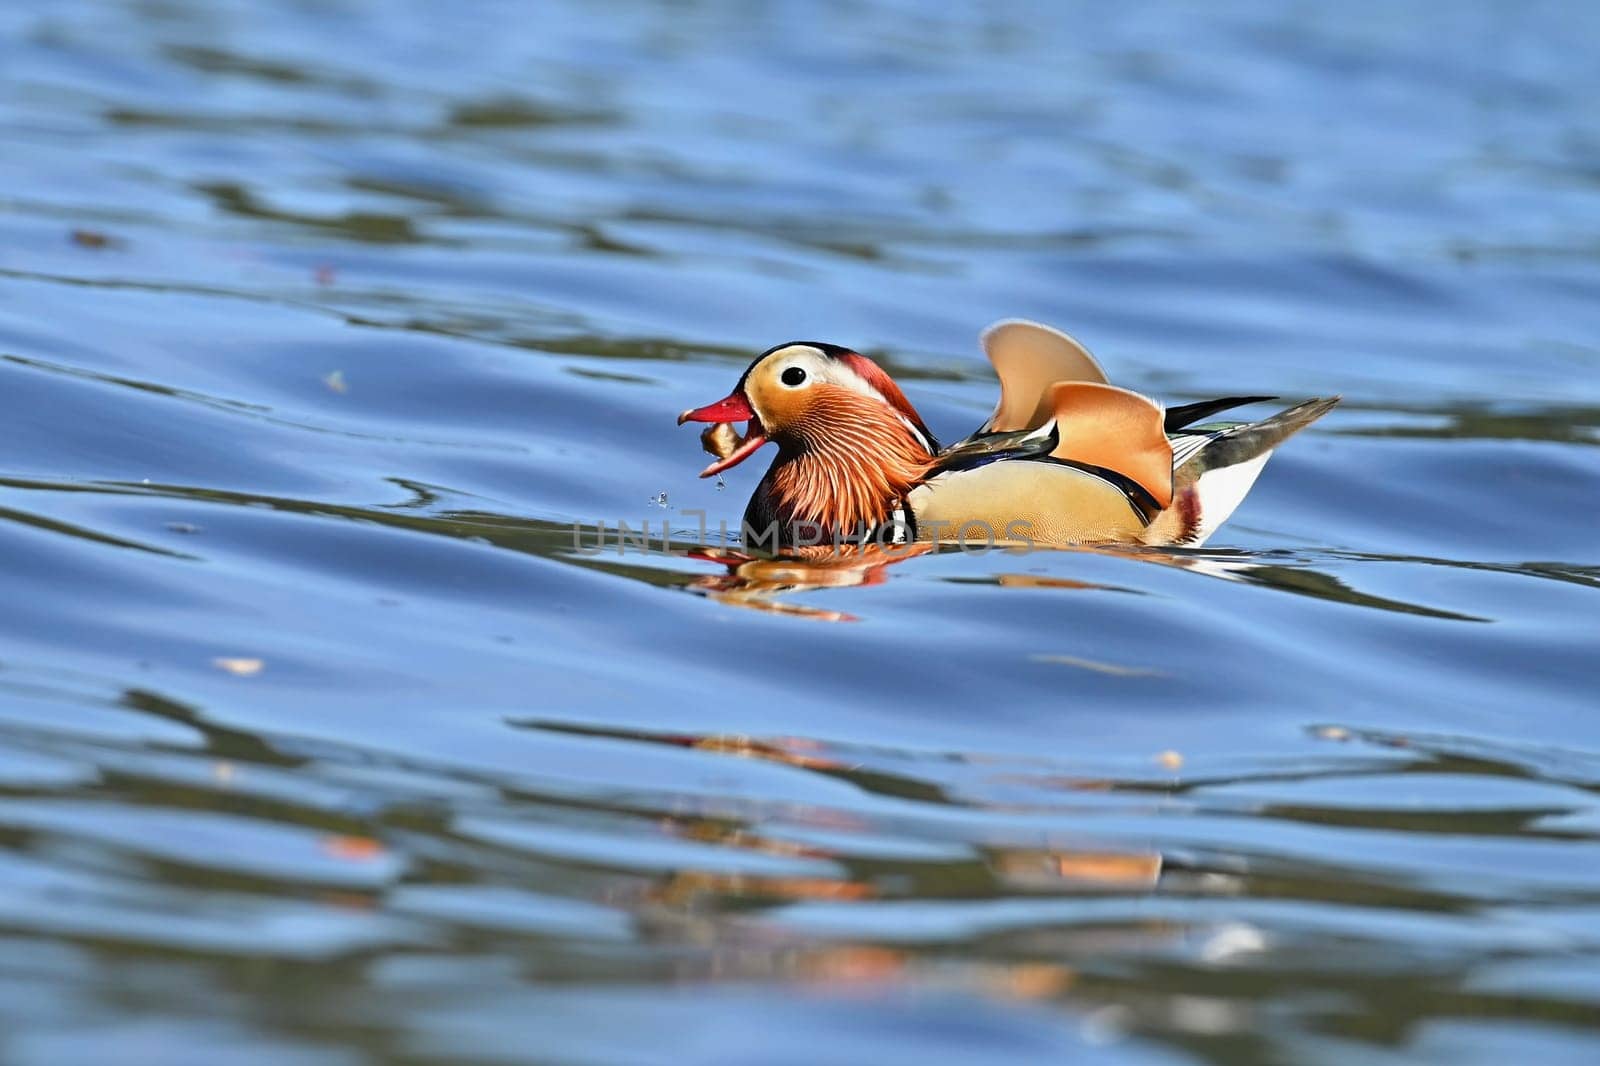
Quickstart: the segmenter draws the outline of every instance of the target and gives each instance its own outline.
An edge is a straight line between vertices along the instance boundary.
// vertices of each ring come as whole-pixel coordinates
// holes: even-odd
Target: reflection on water
[[[825,611],[783,601],[786,593],[876,585],[888,580],[887,568],[935,549],[932,544],[916,544],[896,549],[817,546],[796,555],[762,559],[729,549],[688,550],[690,557],[724,565],[727,573],[693,579],[689,585],[722,603],[832,621],[855,621],[856,617],[839,611]],[[1037,551],[1092,552],[1169,566],[1227,580],[1244,581],[1275,589],[1352,605],[1453,620],[1485,622],[1490,620],[1362,593],[1335,576],[1317,571],[1304,560],[1287,555],[1283,563],[1271,562],[1272,552],[1257,558],[1248,553],[1152,548],[996,548],[980,554],[1023,558]],[[983,580],[1003,588],[1103,589],[1109,587],[1071,579],[1023,573],[996,573]],[[947,545],[945,552],[979,553]],[[1537,568],[1510,568],[1517,573],[1537,573]]]
[[[1259,1010],[1286,985],[1316,989],[1316,1030],[1354,1046],[1403,1046],[1426,1018],[1467,1016],[1586,1028],[1593,1013],[1577,990],[1516,980],[1531,958],[1593,954],[1590,864],[1565,861],[1589,842],[1600,765],[1557,751],[1501,749],[1445,736],[1399,736],[1322,725],[1314,757],[1185,767],[957,756],[823,743],[598,730],[547,719],[517,726],[562,739],[576,761],[661,751],[704,783],[697,790],[622,783],[582,786],[211,725],[191,707],[130,689],[114,705],[181,730],[162,741],[8,726],[2,735],[11,794],[0,821],[8,852],[7,925],[74,945],[67,974],[48,972],[56,956],[14,953],[11,970],[77,1001],[140,963],[164,977],[142,991],[147,1011],[177,1012],[202,973],[226,992],[218,1006],[235,1018],[254,995],[283,996],[316,965],[340,981],[339,1007],[294,1007],[300,1035],[338,1042],[352,1010],[404,1041],[467,1040],[457,1027],[470,1002],[536,1008],[550,995],[595,997],[619,978],[744,988],[763,1007],[795,981],[838,993],[853,986],[1061,1006],[1096,1040],[1138,1031],[1205,1055],[1271,1056],[1254,1042]],[[623,1057],[652,1022],[632,1017],[611,1046]],[[911,1023],[921,1012],[889,997],[888,1018]],[[670,997],[659,1021],[693,1022]],[[279,960],[252,979],[241,960]]]
[[[1600,1041],[1600,730],[1594,720],[1598,355],[1594,14],[1566,4],[1384,10],[997,5],[937,12],[888,0],[833,10],[706,1],[525,10],[497,3],[72,3],[3,7],[0,17],[0,687],[0,1058],[7,1062],[1108,1062],[1590,1062]],[[1346,394],[1346,404],[1284,450],[1206,550],[874,551],[765,559],[698,528],[737,520],[754,473],[709,483],[672,417],[773,343],[799,335],[852,344],[883,362],[943,438],[979,423],[995,397],[975,331],[1013,314],[1063,324],[1089,341],[1121,382],[1176,402],[1231,393]],[[591,549],[599,523],[651,527],[651,544]]]

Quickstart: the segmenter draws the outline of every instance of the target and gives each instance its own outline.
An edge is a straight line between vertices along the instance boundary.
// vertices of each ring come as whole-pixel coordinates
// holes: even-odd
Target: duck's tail
[[[1340,397],[1311,399],[1260,421],[1180,430],[1171,436],[1174,455],[1173,502],[1148,528],[1146,539],[1149,543],[1198,546],[1228,518],[1248,492],[1275,448],[1338,405]]]

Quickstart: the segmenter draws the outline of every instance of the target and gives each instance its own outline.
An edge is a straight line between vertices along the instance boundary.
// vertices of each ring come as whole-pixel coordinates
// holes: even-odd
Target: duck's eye
[[[781,373],[781,380],[784,385],[791,387],[798,387],[806,381],[806,371],[798,366],[790,366]]]

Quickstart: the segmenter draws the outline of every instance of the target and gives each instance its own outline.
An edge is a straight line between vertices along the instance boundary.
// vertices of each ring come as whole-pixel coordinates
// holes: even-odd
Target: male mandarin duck
[[[972,436],[942,450],[895,382],[873,361],[847,348],[816,342],[791,342],[771,348],[752,362],[729,397],[683,413],[678,420],[719,424],[706,432],[707,448],[722,456],[700,473],[707,478],[738,465],[770,441],[779,452],[749,501],[744,518],[747,534],[759,540],[775,527],[777,547],[874,538],[880,544],[919,540],[1066,543],[1202,544],[1241,501],[1275,447],[1334,407],[1339,397],[1309,400],[1260,421],[1197,424],[1218,412],[1273,397],[1237,396],[1168,408],[1131,391],[1112,386],[1090,352],[1065,333],[1028,321],[1007,319],[984,331],[982,344],[999,377],[1000,399],[991,417]],[[742,440],[715,444],[716,432],[735,422],[749,423]]]

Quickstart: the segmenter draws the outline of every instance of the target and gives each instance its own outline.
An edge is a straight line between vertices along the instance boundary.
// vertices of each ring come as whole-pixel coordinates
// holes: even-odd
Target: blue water
[[[1591,1062],[1600,1052],[1600,224],[1600,8],[1571,3],[1196,5],[628,2],[63,0],[0,7],[0,1059],[8,1063],[1115,1063]],[[679,410],[723,396],[756,351],[798,336],[856,346],[889,367],[942,440],[974,429],[995,402],[977,331],[1008,315],[1056,323],[1090,344],[1117,382],[1175,403],[1237,392],[1345,396],[1342,407],[1282,449],[1232,521],[1199,552],[942,553],[863,573],[720,564],[699,547],[695,511],[736,524],[765,457],[713,482]],[[653,549],[586,553],[596,522],[654,529]]]

